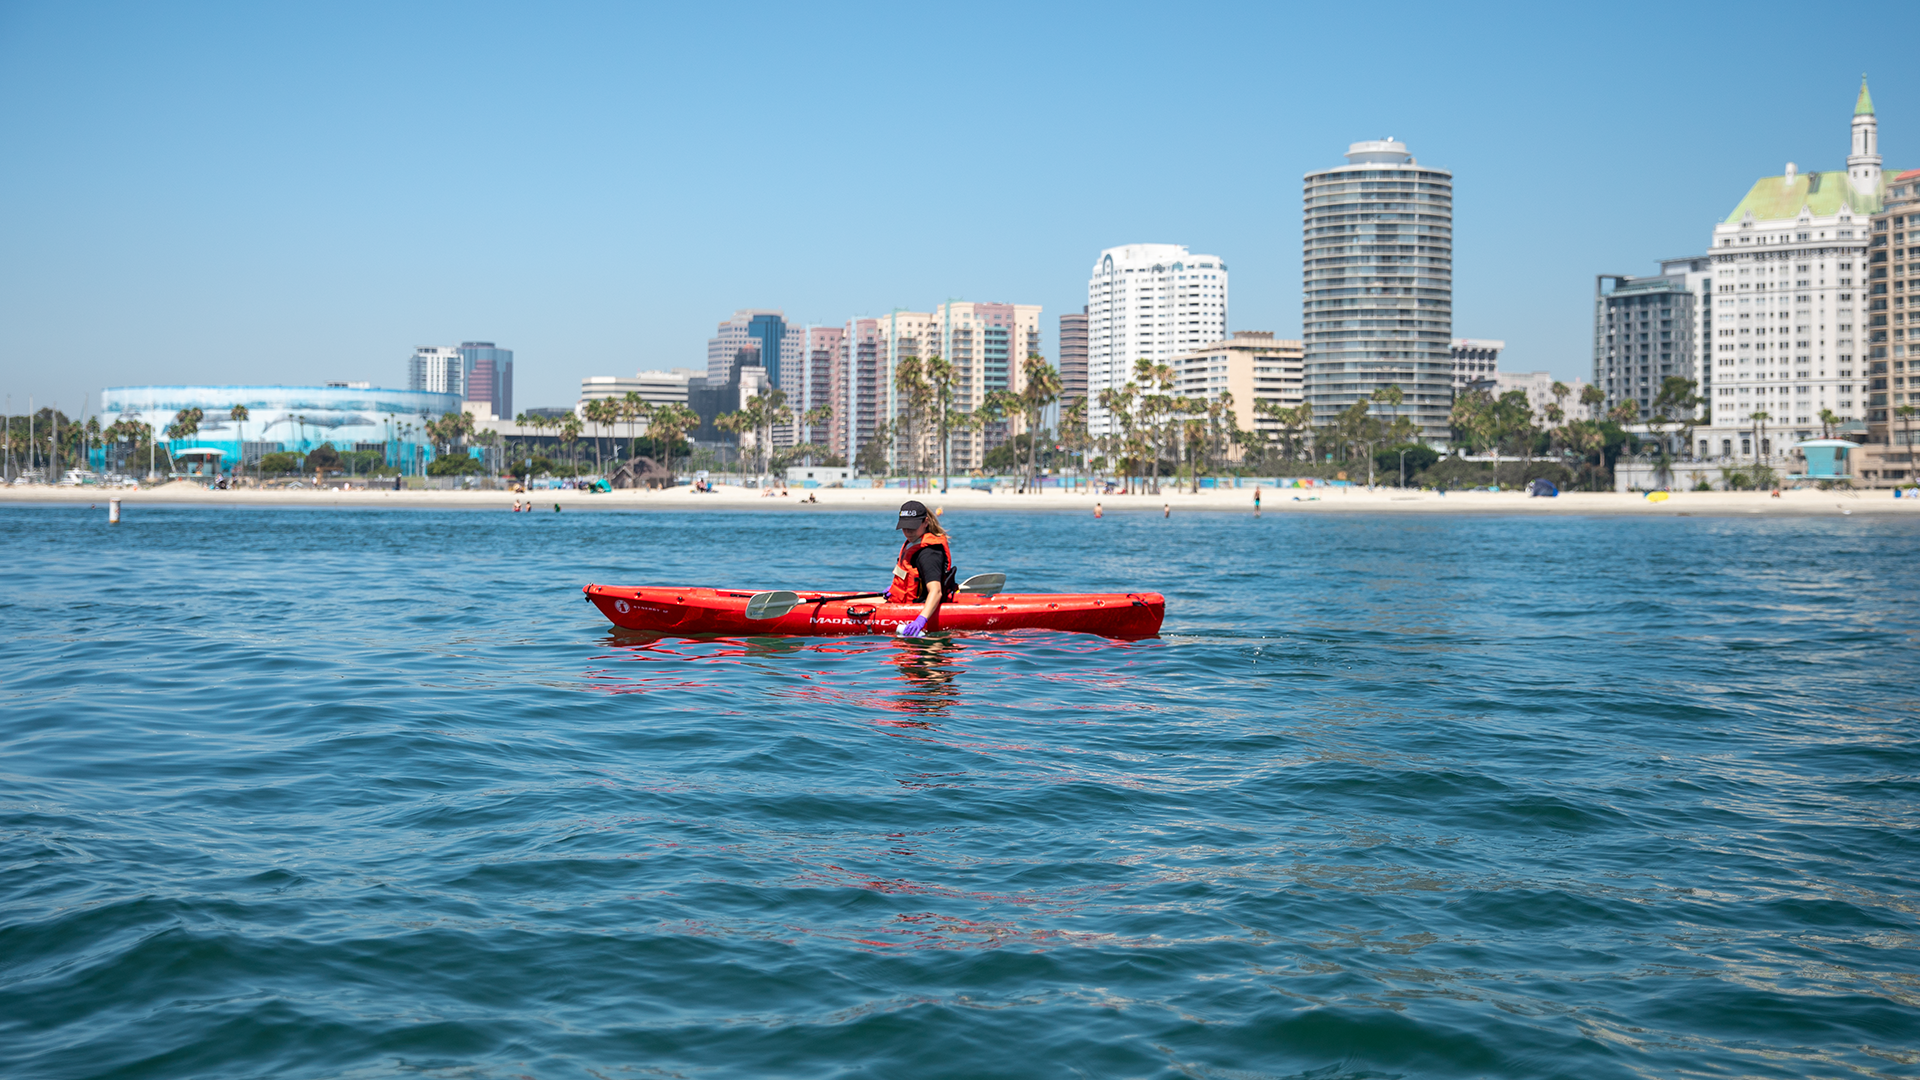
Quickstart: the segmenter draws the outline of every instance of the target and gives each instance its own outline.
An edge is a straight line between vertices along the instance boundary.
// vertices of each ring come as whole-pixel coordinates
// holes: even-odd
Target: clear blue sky
[[[1507,339],[1509,369],[1587,374],[1593,275],[1652,272],[1655,258],[1695,253],[1755,178],[1783,167],[1842,169],[1860,72],[1870,73],[1888,166],[1920,166],[1919,16],[1911,6],[1339,4],[853,5],[0,3],[0,392],[68,404],[117,383],[366,380],[401,386],[413,346],[490,339],[517,351],[516,406],[571,403],[581,376],[701,364],[712,326],[737,306],[783,307],[794,320],[824,322],[958,298],[1044,304],[1050,342],[1058,312],[1078,309],[1096,252],[1124,242],[1176,242],[1226,258],[1232,270],[1231,326],[1297,335],[1300,323],[1300,177],[1335,163],[1350,141],[1392,135],[1456,177],[1455,335]]]

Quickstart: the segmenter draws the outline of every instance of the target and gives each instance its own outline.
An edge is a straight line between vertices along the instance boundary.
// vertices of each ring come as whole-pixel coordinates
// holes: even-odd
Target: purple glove
[[[900,625],[897,632],[900,636],[909,637],[922,636],[928,621],[925,616],[919,616],[908,622]]]

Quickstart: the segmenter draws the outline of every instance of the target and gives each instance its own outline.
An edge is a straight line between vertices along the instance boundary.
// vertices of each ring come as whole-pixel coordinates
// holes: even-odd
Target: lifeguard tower
[[[1806,473],[1789,475],[1789,480],[1835,481],[1850,481],[1856,478],[1849,473],[1848,453],[1862,445],[1841,439],[1813,439],[1796,443],[1794,448],[1800,450],[1806,462]]]
[[[170,475],[174,478],[206,480],[217,478],[226,451],[210,447],[194,447],[170,453],[174,463],[174,468]]]

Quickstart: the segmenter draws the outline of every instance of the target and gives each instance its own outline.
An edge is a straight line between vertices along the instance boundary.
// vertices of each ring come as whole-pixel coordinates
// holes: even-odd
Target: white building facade
[[[1881,206],[1884,186],[1873,106],[1864,81],[1850,123],[1851,146],[1846,171],[1801,173],[1789,162],[1782,175],[1761,178],[1712,233],[1712,300],[1710,420],[1695,433],[1695,456],[1714,458],[1782,458],[1786,445],[1822,434],[1821,411],[1838,416],[1841,430],[1863,432],[1867,401],[1867,326],[1874,299],[1866,271],[1871,217]]]
[[[623,399],[629,393],[634,393],[647,404],[687,403],[689,381],[702,373],[688,368],[675,368],[668,371],[641,371],[632,376],[590,376],[583,378],[575,411],[578,415],[589,401],[608,398]]]
[[[1558,406],[1562,414],[1561,421],[1590,419],[1588,407],[1581,403],[1581,397],[1588,384],[1584,379],[1576,377],[1569,381],[1557,379],[1548,372],[1496,372],[1470,382],[1465,389],[1483,391],[1496,399],[1509,392],[1517,390],[1525,394],[1536,423],[1545,426],[1555,423],[1549,413],[1549,406]],[[1553,390],[1556,385],[1566,387],[1565,395],[1556,395]]]
[[[458,398],[465,398],[464,358],[458,348],[423,346],[415,350],[409,362],[408,373],[408,390],[453,395]]]
[[[1095,263],[1089,282],[1087,312],[1087,385],[1089,433],[1095,436],[1111,435],[1118,427],[1099,402],[1100,391],[1121,388],[1132,379],[1136,362],[1142,358],[1161,365],[1205,345],[1225,339],[1229,297],[1228,266],[1217,256],[1192,254],[1185,246],[1168,244],[1136,244],[1106,249]]]
[[[1465,389],[1475,381],[1492,377],[1497,373],[1500,354],[1506,346],[1505,341],[1486,339],[1462,339],[1453,339],[1450,350],[1452,365],[1452,384],[1456,393]]]

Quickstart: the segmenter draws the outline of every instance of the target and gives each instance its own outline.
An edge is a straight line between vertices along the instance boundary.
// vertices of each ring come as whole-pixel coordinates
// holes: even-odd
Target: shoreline
[[[683,487],[664,491],[630,490],[602,493],[578,491],[455,491],[209,490],[181,483],[150,489],[11,487],[0,489],[0,507],[96,505],[104,514],[107,500],[118,497],[124,507],[157,506],[301,507],[315,509],[430,509],[508,512],[515,500],[532,500],[540,513],[556,503],[567,511],[693,511],[713,509],[801,512],[829,510],[880,510],[914,497],[948,510],[1091,513],[1097,501],[1105,513],[1133,515],[1164,512],[1252,512],[1253,491],[1245,488],[1159,494],[1103,495],[1051,492],[1023,496],[955,488],[946,493],[911,494],[904,489],[790,488],[791,495],[767,497],[752,489],[724,487],[698,495]],[[1893,498],[1891,491],[1789,490],[1776,499],[1766,492],[1673,492],[1667,500],[1652,503],[1638,493],[1568,492],[1554,498],[1531,498],[1522,491],[1457,491],[1446,494],[1404,489],[1287,489],[1262,490],[1262,514],[1341,513],[1659,516],[1707,516],[1920,515],[1920,498]],[[811,493],[818,503],[803,501]]]

